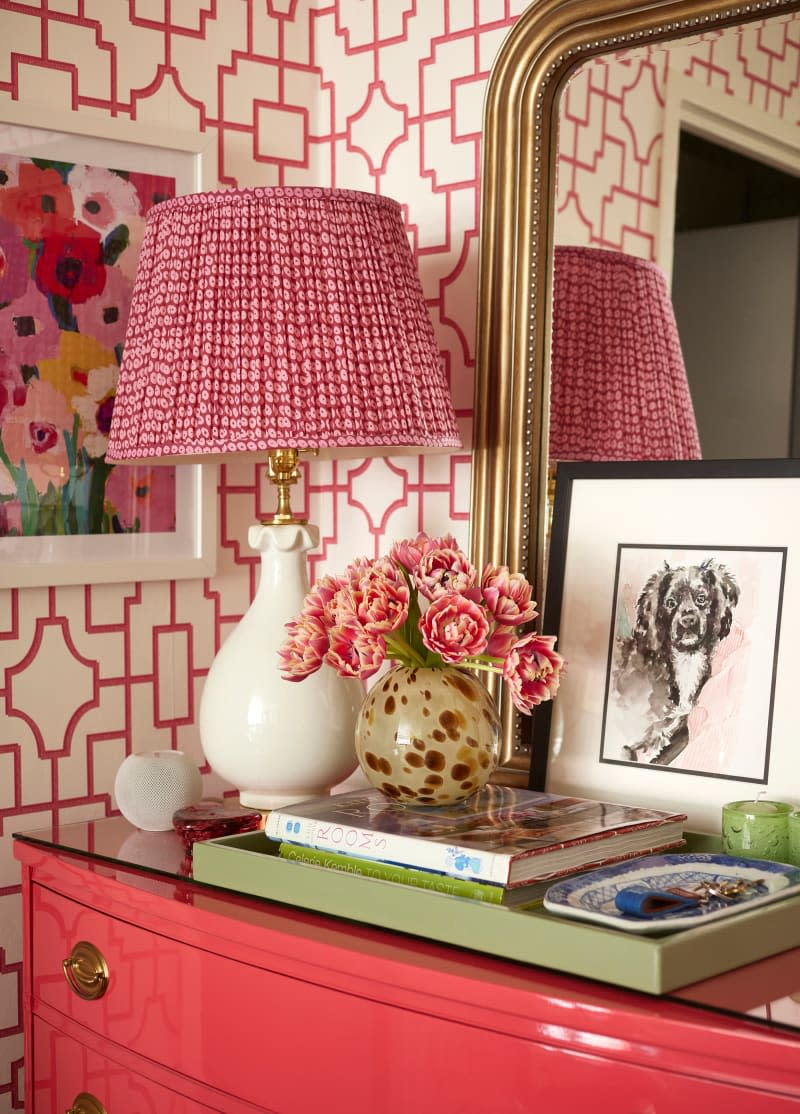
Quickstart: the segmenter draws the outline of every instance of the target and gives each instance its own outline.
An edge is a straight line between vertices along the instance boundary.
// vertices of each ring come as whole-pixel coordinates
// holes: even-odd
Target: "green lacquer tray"
[[[735,916],[659,937],[638,935],[561,918],[545,911],[541,904],[513,909],[283,859],[277,855],[277,844],[258,831],[195,843],[193,851],[194,880],[234,891],[494,955],[654,994],[662,994],[800,945],[800,896],[793,896]],[[710,837],[689,835],[686,851],[719,853],[719,841]]]

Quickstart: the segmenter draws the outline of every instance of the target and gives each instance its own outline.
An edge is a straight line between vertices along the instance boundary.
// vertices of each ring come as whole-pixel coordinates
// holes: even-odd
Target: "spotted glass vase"
[[[486,783],[497,765],[500,745],[500,721],[493,698],[485,686],[472,674],[452,666],[442,669],[396,666],[374,684],[365,698],[356,722],[356,752],[361,768],[372,785],[394,800],[413,806],[441,806],[468,799]]]

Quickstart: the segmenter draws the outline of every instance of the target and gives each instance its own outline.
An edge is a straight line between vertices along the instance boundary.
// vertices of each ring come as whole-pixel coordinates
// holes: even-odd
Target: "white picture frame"
[[[800,503],[800,461],[574,463],[559,465],[542,630],[559,635],[557,646],[568,663],[554,702],[536,709],[532,725],[532,788],[686,812],[688,830],[719,835],[723,803],[761,798],[800,805],[800,767],[796,759],[796,682],[800,645],[792,620],[800,605],[800,523],[792,508]],[[680,618],[685,623],[680,642],[667,645],[665,631]],[[681,601],[685,578],[693,582],[684,611]],[[708,657],[708,669],[700,682],[698,668]],[[657,632],[649,625],[659,616],[663,628]]]
[[[217,553],[217,468],[211,464],[188,464],[176,466],[176,528],[168,532],[34,536],[5,536],[0,539],[0,588],[64,585],[205,577],[215,573]],[[0,108],[0,153],[40,158],[174,177],[177,195],[215,187],[216,165],[212,145],[195,136],[184,135],[126,120],[112,120],[64,110],[53,110],[7,101]]]

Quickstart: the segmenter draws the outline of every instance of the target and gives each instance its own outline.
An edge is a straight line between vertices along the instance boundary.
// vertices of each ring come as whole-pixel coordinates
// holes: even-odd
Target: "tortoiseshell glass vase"
[[[356,752],[361,768],[371,784],[396,801],[415,806],[441,806],[468,799],[485,784],[498,764],[500,741],[500,721],[495,703],[486,686],[471,673],[457,668],[416,668],[396,666],[374,684],[365,698],[356,722]]]

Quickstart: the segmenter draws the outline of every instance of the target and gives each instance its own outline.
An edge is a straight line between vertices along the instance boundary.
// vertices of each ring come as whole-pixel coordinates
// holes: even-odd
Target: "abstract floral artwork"
[[[175,194],[174,178],[0,153],[0,537],[48,535],[118,534],[173,530],[175,526],[175,468],[115,467],[104,460],[135,270],[148,207]]]

